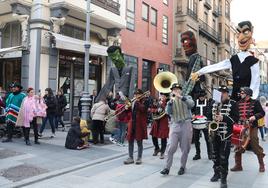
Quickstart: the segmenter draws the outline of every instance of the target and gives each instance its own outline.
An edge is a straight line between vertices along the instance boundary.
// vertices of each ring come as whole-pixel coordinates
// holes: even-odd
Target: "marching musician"
[[[231,145],[231,141],[232,129],[234,122],[237,122],[239,117],[238,110],[236,109],[236,105],[235,101],[231,100],[229,97],[229,89],[225,86],[220,86],[218,90],[221,92],[221,102],[216,104],[214,102],[213,107],[208,118],[212,118],[213,123],[219,124],[217,130],[210,130],[211,129],[209,124],[209,131],[212,147],[212,154],[214,165],[213,164],[214,174],[210,181],[215,182],[221,179],[221,188],[227,188],[227,179],[229,159]]]
[[[160,151],[160,159],[164,159],[164,154],[166,149],[167,143],[167,139],[169,134],[168,117],[165,113],[165,110],[167,102],[167,98],[165,94],[164,93],[160,93],[160,95],[159,100],[155,101],[157,102],[153,104],[149,111],[154,114],[153,118],[157,118],[157,119],[153,120],[152,127],[150,134],[151,136],[152,134],[152,140],[155,148],[154,151],[153,156],[157,156]],[[159,137],[161,140],[161,149],[159,148],[158,139]],[[158,116],[159,118],[159,120],[157,117],[154,116]],[[163,118],[162,116],[163,114]]]
[[[185,169],[188,156],[191,147],[192,133],[191,117],[192,118],[191,110],[194,106],[194,102],[191,96],[188,95],[184,96],[182,94],[182,85],[176,83],[171,86],[171,94],[173,98],[167,103],[166,112],[171,118],[170,133],[170,143],[168,151],[167,159],[165,168],[160,172],[163,175],[168,175],[173,161],[173,156],[177,149],[179,143],[182,152],[181,161],[181,166],[179,172],[178,170],[178,175],[182,175],[185,173]]]
[[[147,133],[147,118],[148,104],[146,103],[146,99],[142,96],[144,96],[143,90],[139,89],[134,93],[134,101],[132,104],[132,119],[130,123],[128,125],[127,138],[128,142],[129,158],[123,162],[125,163],[123,164],[133,164],[134,162],[133,154],[134,152],[134,140],[138,141],[137,142],[138,148],[138,156],[136,162],[137,165],[140,165],[142,163],[143,143],[143,139],[147,139],[148,138]]]
[[[265,113],[259,101],[251,98],[253,94],[253,90],[248,87],[244,87],[246,88],[242,88],[240,93],[241,99],[237,104],[239,108],[239,119],[240,123],[244,124],[245,121],[249,121],[250,125],[250,135],[249,133],[251,147],[255,154],[257,155],[259,163],[259,172],[265,172],[264,162],[263,159],[265,155],[264,152],[263,148],[259,145],[258,136],[258,125],[257,121],[261,118],[265,116]],[[243,169],[241,164],[242,156],[242,152],[245,152],[238,149],[236,149],[235,156],[235,166],[230,170],[233,171],[242,171]]]
[[[193,119],[194,119],[193,123],[194,125],[194,121],[197,120],[197,121],[201,118],[205,118],[205,120],[208,116],[209,105],[209,101],[206,98],[206,94],[205,90],[200,90],[198,99],[196,100],[195,105],[192,112],[193,114]],[[201,157],[200,152],[201,154],[200,145],[200,141],[199,143],[200,136],[200,132],[202,131],[204,135],[206,143],[207,149],[208,158],[211,159],[211,148],[209,142],[209,136],[207,126],[202,126],[202,127],[197,125],[196,127],[193,125],[193,136],[196,150],[196,154],[193,158],[193,160],[197,160],[202,158]]]

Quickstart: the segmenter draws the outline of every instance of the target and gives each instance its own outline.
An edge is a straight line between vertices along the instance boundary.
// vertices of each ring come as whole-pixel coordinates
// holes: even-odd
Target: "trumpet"
[[[147,91],[142,94],[138,96],[133,98],[134,99],[128,100],[129,99],[125,100],[125,104],[123,105],[119,108],[113,113],[108,114],[104,119],[104,121],[108,122],[109,121],[117,116],[121,114],[125,111],[129,109],[132,105],[132,103],[138,100],[141,100],[143,98],[147,97],[147,96],[150,92],[151,91]]]

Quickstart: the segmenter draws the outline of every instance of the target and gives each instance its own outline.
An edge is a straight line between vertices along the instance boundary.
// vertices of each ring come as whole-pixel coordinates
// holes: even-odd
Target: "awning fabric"
[[[53,37],[54,35],[55,44],[55,48],[68,50],[82,52],[84,53],[85,51],[85,46],[84,48],[85,41],[73,38],[59,34],[49,32]],[[102,45],[94,44],[92,43],[90,47],[90,54],[105,56],[107,56],[107,47]]]
[[[14,46],[16,47],[2,48],[0,50],[0,55],[5,55],[3,54],[9,53],[14,51],[18,51],[23,49],[23,46]]]

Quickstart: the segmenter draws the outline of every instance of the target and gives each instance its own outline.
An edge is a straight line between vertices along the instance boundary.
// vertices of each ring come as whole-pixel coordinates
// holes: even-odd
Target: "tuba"
[[[154,81],[153,83],[155,88],[158,92],[165,93],[169,93],[171,92],[170,88],[173,86],[171,85],[178,82],[178,80],[175,74],[172,73],[167,71],[165,71],[160,73],[155,76]]]

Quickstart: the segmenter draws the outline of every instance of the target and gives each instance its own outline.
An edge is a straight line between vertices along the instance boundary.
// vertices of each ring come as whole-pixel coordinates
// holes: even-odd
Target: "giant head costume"
[[[110,46],[107,50],[108,55],[109,57],[112,61],[117,69],[121,69],[125,66],[124,59],[122,52],[120,47],[116,46]]]
[[[250,21],[242,21],[244,22],[240,22],[236,28],[238,32],[237,36],[239,48],[240,50],[245,51],[249,49],[251,44],[253,43],[253,37],[252,39],[253,31],[253,27]]]
[[[186,55],[186,56],[190,56],[195,53],[197,52],[197,45],[195,36],[193,32],[191,31],[187,31],[181,34],[181,42]]]

